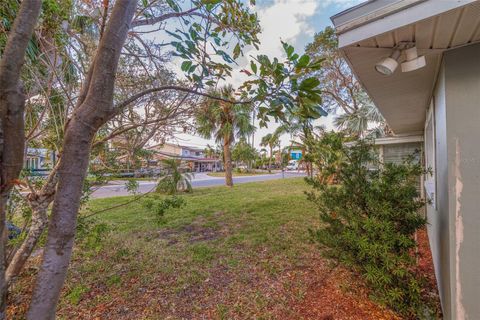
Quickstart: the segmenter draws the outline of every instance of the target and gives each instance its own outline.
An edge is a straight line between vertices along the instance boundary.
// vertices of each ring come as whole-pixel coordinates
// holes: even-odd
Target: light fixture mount
[[[409,72],[422,68],[426,66],[426,61],[425,56],[418,56],[417,48],[414,46],[405,50],[404,50],[406,61],[401,64],[402,73],[403,72]]]
[[[402,72],[408,72],[416,70],[426,66],[426,61],[425,56],[418,56],[417,49],[414,42],[399,42],[392,50],[391,56],[381,59],[375,66],[376,71],[384,75],[389,76],[393,74],[398,67],[400,58],[403,52],[405,55],[405,61],[401,65]]]

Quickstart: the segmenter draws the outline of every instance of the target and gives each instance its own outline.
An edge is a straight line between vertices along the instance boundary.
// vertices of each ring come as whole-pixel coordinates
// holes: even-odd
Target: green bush
[[[330,185],[318,176],[306,180],[315,188],[307,196],[319,206],[321,220],[325,223],[325,227],[311,232],[324,249],[324,254],[362,275],[372,292],[373,298],[405,316],[413,318],[423,318],[432,310],[428,296],[425,291],[426,279],[423,275],[416,273],[415,242],[413,234],[427,222],[418,211],[426,204],[418,196],[417,191],[418,177],[424,173],[421,166],[412,162],[401,164],[380,164],[370,145],[364,142],[359,142],[347,148],[344,144],[332,143],[328,150],[337,152],[339,161],[332,163],[332,168],[322,168],[335,173],[338,185]]]
[[[183,172],[181,168],[181,161],[177,159],[162,159],[163,168],[163,172],[160,178],[157,183],[156,191],[160,193],[166,194],[173,195],[180,191],[188,192],[192,191],[191,181],[193,177],[193,174],[188,172]]]
[[[144,199],[143,206],[152,211],[156,214],[160,222],[166,212],[170,209],[181,208],[186,205],[186,201],[181,197],[176,196],[172,196],[165,198],[159,197],[155,195],[151,195],[150,197]]]

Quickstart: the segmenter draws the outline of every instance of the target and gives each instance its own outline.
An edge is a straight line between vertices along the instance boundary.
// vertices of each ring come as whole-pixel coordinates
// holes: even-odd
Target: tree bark
[[[32,210],[32,221],[25,240],[23,241],[21,246],[14,253],[12,258],[8,263],[6,274],[6,281],[8,286],[10,286],[12,282],[21,272],[24,266],[37,244],[40,237],[47,226],[48,222],[48,218],[47,214],[48,208],[53,199],[57,182],[57,167],[55,167],[50,174],[45,184],[38,193],[32,193],[28,195],[27,199]]]
[[[72,251],[82,188],[89,161],[90,147],[94,134],[93,130],[84,124],[77,121],[72,120],[68,127],[65,137],[62,158],[58,173],[59,177],[58,189],[54,199],[54,203],[48,233],[47,242],[45,246],[42,266],[38,276],[29,311],[27,315],[27,319],[54,319],[57,302],[64,282]]]
[[[230,146],[231,140],[229,136],[225,136],[224,139],[223,145],[224,153],[225,176],[226,185],[230,187],[234,186],[233,185],[232,168],[231,149]]]
[[[6,46],[0,61],[0,188],[0,319],[6,319],[6,304],[7,284],[5,280],[5,271],[6,265],[5,260],[7,236],[5,212],[10,191],[19,175],[23,165],[24,146],[25,142],[24,123],[24,116],[25,96],[20,79],[20,73],[24,63],[24,57],[28,43],[33,33],[41,8],[41,0],[23,0],[12,28],[9,33]]]
[[[29,310],[27,314],[27,319],[54,319],[56,307],[66,275],[72,252],[82,189],[88,166],[92,141],[97,131],[111,116],[115,111],[113,107],[113,96],[115,77],[119,59],[136,6],[137,0],[116,0],[111,15],[99,44],[95,58],[90,69],[91,77],[84,82],[81,97],[66,128],[61,161],[58,172],[58,185],[54,200],[42,265],[37,280]]]
[[[271,145],[270,148],[270,154],[268,168],[268,172],[271,173],[271,164],[273,153],[273,149]]]

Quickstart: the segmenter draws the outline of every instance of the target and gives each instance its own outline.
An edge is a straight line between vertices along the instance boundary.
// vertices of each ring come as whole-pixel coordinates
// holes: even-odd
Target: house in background
[[[300,160],[302,157],[302,151],[299,149],[291,149],[290,152],[290,156],[291,160]]]
[[[172,143],[164,143],[149,147],[148,149],[154,152],[151,162],[154,165],[159,165],[162,159],[180,159],[191,171],[196,172],[218,171],[222,170],[222,159],[206,157],[204,149],[188,146],[184,146]]]
[[[431,202],[427,207],[428,231],[443,312],[445,319],[480,319],[480,164],[480,148],[477,141],[480,137],[480,0],[371,0],[331,17],[339,38],[339,46],[354,73],[396,134],[424,135],[425,164],[434,172],[425,177],[424,189]]]
[[[24,161],[24,169],[30,171],[32,175],[47,175],[52,167],[56,162],[56,153],[50,150],[41,148],[27,148],[27,149]]]

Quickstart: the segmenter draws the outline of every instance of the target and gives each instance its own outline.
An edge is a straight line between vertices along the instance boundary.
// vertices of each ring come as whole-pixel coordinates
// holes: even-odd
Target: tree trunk
[[[8,287],[5,278],[5,260],[7,237],[6,219],[5,218],[6,206],[8,194],[1,194],[0,203],[0,213],[1,211],[0,220],[0,258],[0,275],[1,279],[0,288],[0,319],[6,319],[6,303],[7,293]]]
[[[225,137],[224,139],[224,143],[223,147],[224,151],[224,157],[225,175],[226,185],[230,187],[234,186],[233,185],[232,168],[231,152],[230,145],[230,137]]]
[[[6,270],[6,280],[7,286],[10,286],[13,280],[19,275],[38,242],[39,239],[46,227],[48,222],[47,211],[48,203],[46,207],[43,203],[32,207],[32,222],[25,240],[15,253]]]
[[[268,167],[268,172],[271,173],[271,165],[273,150],[273,149],[270,145],[270,153]]]
[[[113,101],[114,82],[119,59],[137,4],[137,0],[117,0],[115,4],[89,71],[89,75],[83,84],[83,88],[73,115],[66,127],[62,156],[58,171],[58,185],[54,200],[42,265],[37,280],[29,310],[27,314],[27,319],[36,320],[43,320],[54,319],[56,307],[66,275],[72,252],[82,189],[88,166],[92,141],[98,129],[114,114]]]
[[[6,273],[6,282],[9,287],[12,282],[21,272],[24,266],[37,244],[39,239],[46,227],[48,222],[48,218],[47,214],[48,208],[53,199],[54,194],[57,181],[57,167],[54,167],[51,172],[45,184],[39,192],[29,194],[27,198],[32,211],[32,222],[25,240],[23,241],[21,246],[13,253],[13,257],[8,261],[8,265]]]
[[[54,319],[57,302],[64,282],[72,251],[76,227],[77,218],[84,179],[86,175],[89,161],[90,147],[94,134],[93,130],[82,123],[72,121],[68,127],[65,137],[61,161],[58,173],[59,181],[55,196],[49,228],[47,242],[45,246],[42,264],[27,317],[29,319]]]
[[[5,277],[5,255],[7,239],[6,220],[6,208],[9,194],[23,166],[23,160],[25,139],[24,126],[24,113],[25,97],[20,80],[20,75],[24,62],[25,52],[35,27],[41,8],[41,0],[23,0],[12,28],[8,35],[7,42],[0,63],[0,319],[6,319],[6,303],[7,285]]]

